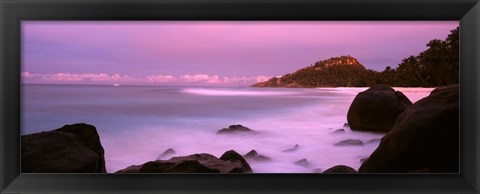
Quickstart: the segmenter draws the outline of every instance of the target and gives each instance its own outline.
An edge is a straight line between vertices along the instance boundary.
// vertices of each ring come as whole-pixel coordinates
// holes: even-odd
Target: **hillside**
[[[279,78],[274,77],[267,81],[254,84],[253,87],[290,87],[294,88],[309,87],[360,87],[369,85],[369,84],[364,77],[374,72],[371,70],[367,70],[358,60],[351,56],[341,56],[339,57],[334,57],[329,59],[316,62],[310,66],[300,69],[293,73],[284,75]]]
[[[366,69],[358,60],[350,56],[346,56],[336,57],[314,63],[310,66],[301,69],[293,73],[284,75],[279,78],[274,77],[267,81],[254,84],[253,87],[365,87],[377,84],[382,84],[399,87],[433,87],[459,84],[459,28],[451,29],[451,32],[445,40],[433,39],[426,44],[428,49],[419,53],[418,55],[405,57],[395,68],[388,66],[382,71],[378,72],[370,69]]]

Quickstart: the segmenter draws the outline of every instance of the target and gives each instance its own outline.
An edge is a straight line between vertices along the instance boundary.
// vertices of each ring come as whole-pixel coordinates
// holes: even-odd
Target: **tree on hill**
[[[404,58],[400,64],[394,69],[388,66],[381,72],[365,68],[358,60],[350,56],[340,56],[317,62],[310,66],[301,69],[293,73],[285,75],[279,78],[273,78],[265,82],[258,83],[253,86],[260,87],[363,87],[372,86],[376,84],[383,84],[392,86],[409,87],[431,87],[455,84],[459,84],[459,28],[454,28],[445,40],[433,39],[425,45],[429,48],[415,56],[411,56]]]
[[[396,69],[394,85],[403,86],[419,86],[430,87],[454,84],[458,84],[459,80],[459,28],[457,27],[451,31],[446,40],[441,40],[435,39],[430,41],[427,45],[428,49],[422,52],[417,56],[411,56],[402,60]]]

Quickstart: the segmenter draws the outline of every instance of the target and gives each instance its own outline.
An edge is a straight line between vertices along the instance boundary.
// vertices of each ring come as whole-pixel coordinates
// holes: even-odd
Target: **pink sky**
[[[291,72],[321,60],[343,55],[352,55],[368,68],[382,71],[387,66],[396,67],[402,59],[425,50],[427,42],[432,39],[444,39],[452,29],[458,26],[458,21],[426,22],[259,22],[237,22],[229,21],[207,22],[203,21],[113,22],[86,21],[82,22],[62,21],[22,21],[22,76],[25,83],[78,83],[109,84],[113,83],[140,84],[217,85],[247,85]]]

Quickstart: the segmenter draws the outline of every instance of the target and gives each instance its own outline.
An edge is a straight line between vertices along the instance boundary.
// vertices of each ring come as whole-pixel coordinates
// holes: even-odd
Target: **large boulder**
[[[220,157],[220,160],[233,162],[234,163],[241,163],[240,168],[237,168],[236,170],[241,173],[242,172],[252,172],[252,170],[250,166],[246,160],[238,153],[233,150],[230,150],[226,152]],[[235,172],[234,170],[233,172]]]
[[[104,155],[104,150],[101,144],[99,136],[95,127],[91,125],[81,123],[81,124],[66,125],[61,128],[51,131],[31,134],[21,136],[21,171],[24,173],[106,173]]]
[[[457,84],[455,85],[451,85],[438,87],[431,91],[430,95],[435,94],[435,93],[447,90],[451,90],[452,88],[456,88],[458,90],[459,85]]]
[[[217,130],[217,134],[228,134],[245,133],[250,133],[252,134],[256,132],[254,131],[249,128],[242,125],[231,125],[227,128],[224,128],[218,131]]]
[[[324,171],[323,170],[323,174],[354,174],[358,172],[354,169],[348,166],[342,165],[338,165],[333,167],[332,167]]]
[[[222,155],[220,159],[210,154],[205,153],[197,154],[186,156],[174,157],[168,160],[160,160],[152,161],[145,163],[141,165],[134,165],[118,171],[115,173],[251,173],[252,171],[248,163],[243,159],[241,155],[232,150]]]
[[[271,159],[272,158],[259,154],[258,153],[256,150],[251,150],[251,151],[244,155],[243,157],[246,159],[253,161],[270,161]]]
[[[333,145],[337,146],[362,146],[364,145],[362,141],[360,140],[348,139],[346,140],[345,140],[338,142]]]
[[[347,113],[347,119],[350,126],[351,130],[362,131],[387,132],[391,129],[397,118],[412,102],[400,91],[396,91],[390,87],[383,85],[377,85],[371,87],[365,91],[359,93],[354,99]]]
[[[458,87],[449,87],[436,90],[426,97],[420,100],[405,110],[398,118],[391,131],[384,136],[376,150],[371,155],[362,165],[358,171],[362,173],[394,173],[417,172],[425,172],[421,169],[428,169],[428,172],[444,172],[459,173],[459,88]]]

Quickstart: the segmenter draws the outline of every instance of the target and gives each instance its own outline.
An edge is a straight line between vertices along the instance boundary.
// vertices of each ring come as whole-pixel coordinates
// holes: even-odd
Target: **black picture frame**
[[[1,193],[148,193],[344,193],[479,193],[479,124],[480,26],[480,2],[476,0],[296,0],[138,0],[0,0],[0,56],[1,60],[0,71],[0,189]],[[461,166],[459,174],[272,174],[90,174],[21,174],[19,153],[21,87],[20,82],[21,61],[20,24],[22,20],[291,20],[381,20],[385,21],[408,20],[460,20],[460,73]]]

